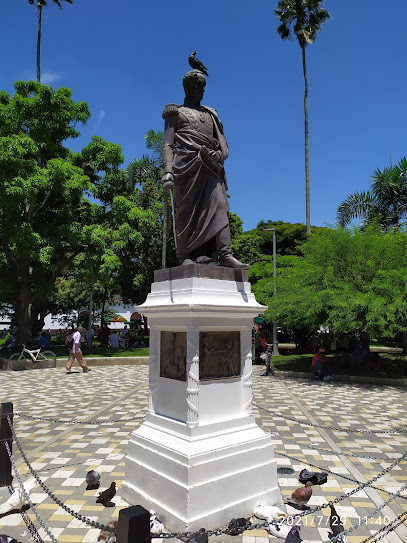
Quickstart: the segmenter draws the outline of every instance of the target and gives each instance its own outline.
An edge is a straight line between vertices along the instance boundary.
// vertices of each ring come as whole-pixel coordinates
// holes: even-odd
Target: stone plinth
[[[212,529],[227,523],[231,518],[251,515],[258,503],[276,504],[280,499],[273,448],[270,436],[258,427],[252,414],[252,345],[251,334],[253,318],[266,309],[255,301],[247,279],[247,272],[220,267],[192,265],[158,271],[146,302],[137,309],[149,318],[150,339],[149,411],[145,422],[130,438],[122,496],[131,503],[154,509],[162,522],[172,531],[192,531],[201,528]]]

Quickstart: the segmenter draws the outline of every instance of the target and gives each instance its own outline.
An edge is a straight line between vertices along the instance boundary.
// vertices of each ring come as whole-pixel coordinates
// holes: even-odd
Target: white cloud
[[[59,79],[61,79],[62,75],[58,73],[52,73],[46,72],[42,74],[41,75],[41,83],[44,84],[50,84],[58,80]]]
[[[105,112],[102,108],[98,114],[97,118],[98,122],[101,122],[105,115]]]

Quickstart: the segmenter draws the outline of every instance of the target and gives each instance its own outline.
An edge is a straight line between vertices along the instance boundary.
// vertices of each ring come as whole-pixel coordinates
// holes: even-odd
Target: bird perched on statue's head
[[[188,59],[190,66],[194,69],[198,70],[205,75],[208,76],[207,68],[204,65],[200,60],[196,58],[196,55],[197,51],[193,51],[189,57]]]
[[[90,471],[86,473],[86,481],[87,485],[86,490],[91,490],[99,488],[100,484],[100,475],[97,471],[93,470]]]
[[[312,484],[309,480],[304,487],[300,487],[298,488],[292,493],[291,497],[291,501],[295,504],[299,505],[302,509],[305,509],[305,506],[307,502],[308,502],[312,495]]]

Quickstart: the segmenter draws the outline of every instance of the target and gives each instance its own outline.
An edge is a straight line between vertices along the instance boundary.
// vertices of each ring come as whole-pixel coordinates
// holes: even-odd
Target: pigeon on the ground
[[[102,530],[99,535],[97,541],[97,542],[106,543],[116,543],[117,539],[115,534],[111,532],[106,530]],[[114,520],[107,522],[106,526],[109,527],[117,529],[118,523],[118,521]]]
[[[97,471],[93,470],[90,471],[86,473],[86,481],[87,485],[86,490],[91,490],[98,489],[100,485],[100,475]]]
[[[27,502],[23,494],[22,490],[20,486],[14,488],[14,492],[10,496],[6,502],[0,504],[0,515],[4,514],[8,512],[16,509],[21,510],[22,506]],[[32,491],[38,484],[35,478],[33,477],[23,483],[24,489],[29,496]]]
[[[270,534],[280,538],[285,539],[289,533],[291,527],[284,523],[283,522],[274,520],[268,524],[268,531]]]
[[[304,487],[300,487],[298,488],[292,493],[291,497],[291,501],[297,505],[299,505],[304,511],[306,503],[308,502],[311,497],[312,493],[312,484],[309,480]]]
[[[189,539],[187,543],[208,543],[208,536],[205,529],[203,528],[202,528],[190,539]]]
[[[189,57],[188,61],[189,61],[190,66],[194,69],[198,70],[207,76],[208,76],[207,68],[206,68],[200,60],[196,58],[196,55],[197,51],[193,51]]]
[[[313,472],[306,469],[304,469],[300,472],[299,477],[299,482],[305,485],[309,480],[314,486],[323,484],[327,483],[328,473],[324,472]]]
[[[331,511],[330,520],[330,527],[332,531],[332,537],[340,536],[337,541],[340,543],[347,543],[348,541],[345,535],[340,535],[344,533],[344,528],[341,520],[334,506],[331,503],[330,507]]]
[[[164,526],[158,519],[154,510],[150,510],[150,533],[158,535],[164,531]]]
[[[96,501],[96,503],[100,503],[104,505],[106,507],[113,507],[114,505],[111,501],[115,495],[116,493],[116,483],[112,482],[109,488],[100,493]]]
[[[12,536],[8,536],[5,534],[0,534],[0,543],[18,543],[18,541],[14,538],[10,537]]]
[[[270,522],[275,519],[280,518],[287,516],[286,513],[276,506],[271,506],[260,504],[256,507],[254,512],[255,516],[260,519],[266,520]]]
[[[247,527],[250,523],[249,519],[244,518],[232,518],[228,525],[229,533],[229,534],[233,536],[236,535],[240,535],[246,526]]]
[[[285,543],[300,543],[302,540],[299,533],[300,531],[300,527],[296,525],[292,527],[285,540]]]

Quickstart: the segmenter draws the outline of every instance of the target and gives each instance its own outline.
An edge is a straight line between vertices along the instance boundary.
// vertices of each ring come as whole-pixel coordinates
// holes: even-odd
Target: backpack
[[[73,338],[73,334],[71,333],[72,334],[68,334],[65,339],[65,346],[70,350],[72,349],[74,341]]]

